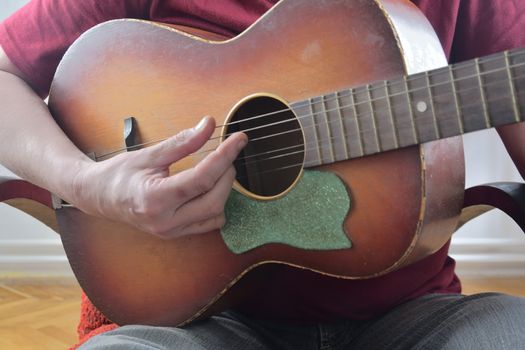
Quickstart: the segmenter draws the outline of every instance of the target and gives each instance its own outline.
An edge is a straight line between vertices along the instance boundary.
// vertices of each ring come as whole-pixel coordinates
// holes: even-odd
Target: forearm
[[[508,125],[503,127],[499,127],[497,130],[508,152],[515,164],[523,179],[525,179],[525,122],[521,122],[523,123]]]
[[[0,161],[18,175],[33,183],[49,190],[87,213],[130,224],[144,231],[156,234],[162,237],[173,237],[216,230],[225,223],[223,209],[236,174],[232,163],[247,141],[245,134],[235,133],[194,167],[174,175],[169,175],[169,166],[201,148],[211,136],[216,127],[212,118],[206,118],[195,128],[185,130],[155,145],[133,152],[125,152],[107,160],[96,163],[92,161],[74,146],[55,123],[46,106],[24,81],[13,74],[0,70]]]
[[[47,189],[68,200],[75,194],[73,183],[76,174],[92,162],[74,146],[54,121],[45,104],[22,79],[11,73],[0,71],[0,163],[4,165],[19,176],[37,185]]]

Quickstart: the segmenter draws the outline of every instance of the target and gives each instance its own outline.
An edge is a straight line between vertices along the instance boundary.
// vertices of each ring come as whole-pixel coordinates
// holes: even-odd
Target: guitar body
[[[248,95],[265,92],[291,102],[343,88],[440,67],[446,64],[439,42],[430,25],[416,7],[407,1],[348,1],[283,0],[247,30],[233,39],[221,41],[211,34],[203,39],[166,26],[135,20],[122,20],[105,23],[85,33],[69,50],[58,69],[51,91],[49,105],[58,124],[81,150],[98,158],[124,147],[123,132],[124,120],[131,115],[136,119],[137,136],[142,143],[157,141],[195,124],[203,115],[210,115],[223,125],[234,106]],[[464,178],[463,150],[460,138],[451,138],[418,146],[324,166],[315,169],[336,173],[345,184],[352,202],[344,227],[352,243],[352,248],[336,250],[303,250],[279,243],[266,244],[242,254],[234,254],[227,248],[218,231],[165,241],[115,222],[88,216],[73,208],[65,207],[56,211],[62,240],[71,265],[82,287],[95,305],[109,318],[118,324],[180,325],[229,305],[258,283],[270,283],[262,265],[281,264],[307,269],[338,278],[359,279],[376,277],[407,265],[433,253],[448,241],[456,226],[463,202]],[[173,172],[193,165],[200,159],[196,156],[174,165]]]

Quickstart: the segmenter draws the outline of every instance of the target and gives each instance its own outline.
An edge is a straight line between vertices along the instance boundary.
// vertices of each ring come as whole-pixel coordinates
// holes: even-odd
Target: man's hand
[[[74,182],[75,194],[71,202],[80,209],[89,214],[108,218],[130,224],[142,230],[164,238],[172,238],[184,235],[207,232],[222,227],[226,221],[223,210],[235,177],[235,171],[232,163],[247,141],[246,135],[240,133],[234,134],[194,167],[170,176],[168,168],[171,164],[200,149],[212,134],[215,127],[214,119],[204,118],[195,128],[186,130],[154,146],[127,153],[123,153],[108,160],[91,164],[79,172]]]
[[[200,149],[213,133],[216,123],[210,118],[205,118],[198,127],[184,131],[157,145],[140,150],[122,154],[98,163],[94,162],[76,148],[54,121],[47,107],[29,86],[30,81],[9,59],[0,46],[0,161],[12,171],[21,177],[56,194],[87,213],[130,224],[142,230],[166,238],[209,231],[221,227],[225,221],[223,209],[234,179],[235,173],[232,163],[247,141],[246,135],[240,133],[231,136],[215,150],[193,168],[171,176],[168,169],[171,164]]]

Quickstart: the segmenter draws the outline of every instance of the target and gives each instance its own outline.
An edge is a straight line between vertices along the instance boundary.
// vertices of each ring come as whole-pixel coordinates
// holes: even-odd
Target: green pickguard
[[[351,243],[344,231],[343,224],[350,208],[350,198],[344,183],[333,173],[307,170],[292,190],[285,196],[276,200],[262,201],[251,199],[233,190],[225,206],[227,223],[221,230],[223,240],[232,252],[239,254],[269,243],[281,243],[306,250],[328,250],[350,248]]]

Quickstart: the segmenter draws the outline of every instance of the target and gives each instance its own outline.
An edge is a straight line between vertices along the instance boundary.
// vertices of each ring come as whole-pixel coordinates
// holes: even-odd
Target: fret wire
[[[267,152],[254,155],[248,157],[240,158],[243,159],[252,158],[259,155],[274,153],[283,150],[296,148],[302,146],[300,145],[295,145],[297,146],[292,146],[279,149]],[[320,165],[319,164],[315,164],[310,161],[306,161],[306,164],[310,164],[308,165],[310,166]],[[295,129],[284,132],[283,133],[296,131],[301,129]],[[309,142],[304,144],[305,147],[312,144],[313,143]],[[450,120],[453,118],[446,117],[442,120]],[[314,148],[305,148],[305,152],[306,151],[313,149]],[[303,151],[296,151],[298,152],[293,152],[289,154],[295,154]],[[506,97],[502,97],[494,100],[500,100],[503,98],[508,98]],[[351,133],[347,133],[345,137],[347,137],[351,135]],[[475,104],[469,104],[464,107],[468,107],[473,105]],[[347,159],[352,159],[357,157],[351,157],[351,156]],[[518,93],[518,95],[522,95],[525,91],[522,93]],[[308,126],[311,128],[314,126]],[[214,150],[210,150],[208,151],[212,151]]]
[[[335,93],[336,99],[336,108],[337,110],[340,123],[340,129],[342,133],[343,147],[346,159],[347,158],[348,160],[349,156],[348,146],[347,143],[346,130],[343,119],[344,119],[341,110],[342,110],[340,100],[339,92],[338,91]]]
[[[399,136],[395,121],[394,115],[392,107],[390,98],[390,94],[388,84],[388,80],[385,80],[384,83],[386,97],[386,101],[389,113],[390,120],[391,122],[394,139],[395,148],[399,148]]]
[[[322,113],[326,122],[326,124],[328,139],[330,140],[329,144],[330,144],[329,152],[333,163],[335,160],[335,155],[333,141],[335,140],[332,138],[332,134],[329,121],[328,120],[328,114],[326,106],[326,95],[322,96],[321,104],[322,102],[323,111]]]
[[[512,72],[510,67],[510,63],[508,53],[509,52],[505,50],[504,55],[506,65],[506,69],[508,76],[509,84],[510,86],[514,112],[515,120],[520,123],[520,113],[518,104],[516,96],[516,90],[514,82],[512,76]]]
[[[435,132],[436,138],[439,139],[441,138],[441,132],[438,124],[437,119],[435,108],[434,99],[432,91],[431,83],[429,73],[428,71],[425,71],[425,76],[428,88],[428,92],[429,96],[432,115]]]
[[[448,113],[444,113],[446,112],[440,114],[444,117],[442,120],[447,121],[455,120],[457,118],[453,117],[447,117]],[[404,129],[406,126],[407,130],[408,128],[412,128],[412,126],[407,124],[403,125],[401,125]],[[475,105],[477,105],[477,103],[473,103],[475,104],[468,104],[464,107],[469,107]],[[508,97],[501,97],[497,99],[494,99],[494,101],[503,99]],[[372,130],[363,130],[360,132],[365,133],[370,131]],[[350,136],[351,134],[352,133],[348,133],[347,136]],[[519,93],[521,94],[525,94],[525,90],[523,93]],[[295,131],[296,131],[296,129],[292,130]],[[459,134],[454,134],[457,135]]]
[[[475,104],[468,104],[463,107],[466,108],[467,108],[477,104],[478,103],[473,103]],[[370,131],[368,130],[361,130],[360,133],[362,134],[367,133]],[[441,120],[452,120],[452,118],[446,117]],[[406,125],[400,125],[400,127],[405,127],[408,125],[404,124]],[[297,129],[296,129],[288,131],[288,132],[295,131],[297,131]],[[467,90],[477,89],[477,87],[475,88],[470,88]],[[504,80],[497,81],[500,82],[502,82],[506,80],[505,78]],[[346,136],[350,136],[350,133],[348,133],[345,137],[346,139]],[[409,124],[411,124],[410,127],[412,130],[412,123]],[[513,79],[517,79],[517,77],[513,78]],[[316,127],[319,124],[315,124]],[[311,126],[309,127],[313,127],[315,126]],[[490,82],[489,85],[491,84]],[[474,77],[473,75],[472,77]],[[333,108],[332,110],[334,110]],[[329,123],[331,123],[330,121]]]
[[[125,148],[112,151],[108,153],[97,155],[97,159],[107,158],[108,157],[122,152],[128,150]],[[153,140],[133,146],[132,148],[135,149],[140,146],[151,145],[163,141],[167,138],[163,138],[161,139]],[[245,121],[259,118],[288,110],[289,109],[285,109],[255,116],[242,120]],[[525,55],[525,50],[521,50],[517,52],[509,52],[509,57],[515,57],[521,55]],[[483,72],[480,74],[485,75],[495,72],[498,72],[506,68],[501,69],[496,69]],[[228,125],[232,125],[237,123],[242,121],[236,121],[222,125],[217,125],[216,128],[220,128]],[[516,63],[511,65],[512,68],[525,66],[525,63]],[[297,107],[300,107],[299,103],[300,104],[309,102],[306,98],[305,100],[301,101],[296,101]],[[453,65],[449,66],[449,69],[454,69],[458,68],[458,63]],[[492,57],[487,60],[491,61],[502,58],[499,56],[497,57]],[[461,78],[461,80],[476,77],[476,75]],[[223,136],[210,138],[210,141],[216,139],[220,138]],[[432,85],[431,87],[436,86],[442,85],[445,83],[441,83]],[[412,75],[407,77],[411,80],[414,75]],[[522,76],[511,79],[514,80],[522,77]],[[278,123],[286,122],[286,120],[285,120]]]
[[[372,126],[374,130],[374,134],[377,147],[378,151],[382,150],[381,144],[378,133],[377,125],[377,121],[376,120],[377,116],[375,112],[374,111],[375,109],[373,104],[372,95],[370,89],[371,85],[369,83],[366,87],[367,89],[367,93],[369,101],[369,105],[371,109],[371,112]]]
[[[268,173],[282,169],[284,169],[290,167],[298,166],[304,163],[297,163],[295,164],[290,165],[277,169],[275,169],[262,172],[260,173]],[[312,167],[317,165],[319,165],[310,161],[306,161],[304,164],[304,167],[307,168]],[[350,157],[349,159],[359,158],[361,156]],[[525,92],[521,92],[520,95],[523,94],[525,94]],[[448,120],[452,120],[452,118],[448,118]],[[499,112],[499,111],[500,110],[496,111]],[[307,146],[307,144],[304,145]]]
[[[483,79],[481,73],[479,61],[479,58],[476,58],[474,62],[475,62],[476,71],[478,76],[479,90],[480,90],[482,105],[484,111],[484,115],[485,123],[487,128],[490,128],[492,124],[491,122],[490,115],[487,104],[485,93],[483,86]]]
[[[347,108],[354,107],[355,109],[355,105],[358,105],[363,103],[359,103],[355,104],[355,101],[353,101],[349,104],[341,107],[342,108]],[[468,89],[463,90],[461,91],[466,91],[475,89],[479,89],[479,87],[475,86],[477,87],[472,87]],[[465,109],[473,105],[470,104],[466,104],[468,105],[463,106]],[[371,113],[360,113],[360,115],[368,115]],[[362,133],[372,131],[370,130],[362,130]],[[499,83],[503,82],[508,79],[504,79],[504,80],[499,81]],[[351,93],[347,96],[349,97],[353,97]],[[470,78],[474,78],[476,76],[474,75],[472,76],[470,76]],[[514,77],[513,80],[515,80],[519,77]],[[493,83],[489,83],[486,85],[490,85]],[[385,97],[381,97],[381,99],[385,99]],[[332,109],[332,111],[334,110],[336,109]],[[411,120],[410,123],[412,125]]]
[[[450,118],[449,113],[443,113],[441,114],[444,118],[441,120],[450,121],[457,119],[454,117],[451,117]],[[474,104],[468,104],[464,107],[469,107],[475,105],[477,105],[477,103],[472,103]],[[499,98],[493,100],[493,101],[500,100],[508,97],[501,97]],[[408,121],[407,124],[403,125],[402,126],[402,127],[411,128],[411,126],[408,126]],[[346,136],[346,137],[353,136],[353,133],[348,133]],[[519,95],[523,95],[525,94],[525,90],[524,92],[519,93]],[[370,131],[368,130],[362,130],[362,133]],[[350,157],[353,158],[357,158],[355,157]],[[459,134],[454,134],[457,135]]]
[[[308,162],[302,163],[298,163],[282,167],[265,171],[260,172],[257,174],[269,173],[277,171],[288,168],[295,167],[302,165],[304,165],[304,169],[305,168],[313,167],[319,164],[312,163],[307,161]],[[357,157],[353,157],[349,159],[359,158]]]
[[[318,128],[317,130],[316,124],[317,126],[315,115],[317,115],[314,110],[313,105],[313,98],[309,98],[309,104],[311,113],[311,117],[313,122],[313,132],[317,146],[317,152],[319,163],[319,164],[323,164],[323,161],[321,153],[321,147],[319,141]]]
[[[486,83],[486,86],[490,86],[494,84],[495,83],[502,83],[506,81],[508,79],[504,79],[499,81],[490,83]],[[475,87],[471,87],[467,89],[462,90],[462,92],[468,91],[470,90],[479,89],[478,85]],[[342,106],[341,108],[347,108],[356,107],[352,105],[353,101],[350,104]],[[472,106],[476,104],[468,104],[463,106],[463,108],[467,108]],[[512,79],[514,80],[525,77],[525,76],[515,77]],[[389,96],[397,96],[402,94],[400,93],[397,93]],[[468,77],[469,78],[474,78],[477,76],[473,75]],[[351,97],[352,95],[350,94],[346,97]],[[367,114],[360,114],[362,115],[366,115],[371,114],[369,113]],[[435,96],[442,96],[433,94],[435,98]],[[369,132],[369,130],[365,130],[367,131],[362,131],[365,132]],[[357,105],[363,104],[361,103],[357,103]],[[381,97],[382,100],[386,97]],[[376,97],[375,101],[379,100]],[[407,92],[403,92],[404,95]],[[437,85],[433,85],[431,86],[435,86]],[[446,118],[447,120],[450,118]],[[481,73],[484,74],[486,73]]]
[[[444,68],[455,70],[462,67],[462,64],[469,64],[472,62],[468,61],[466,62],[456,63]],[[499,69],[487,71],[480,74],[485,75],[503,70],[504,68]],[[523,51],[510,53],[513,57],[519,55],[525,55],[525,48]],[[408,81],[412,81],[417,74],[407,75],[406,77]],[[455,81],[463,80],[476,77],[476,75],[471,75],[473,76],[468,76],[460,78]],[[520,67],[525,65],[525,63],[512,64],[512,68],[516,67]],[[495,58],[490,58],[489,62],[498,59],[502,59],[499,56]],[[430,86],[433,87],[445,84],[446,83],[439,83]],[[412,92],[417,91],[428,87],[423,88],[419,88],[409,91]],[[307,99],[302,101],[295,101],[301,103],[307,103]],[[265,114],[257,116],[258,117],[265,116]],[[431,70],[428,72],[433,73],[434,70]],[[233,122],[228,125],[236,123],[237,122]],[[270,113],[276,113],[280,111],[278,111]],[[220,125],[216,127],[223,127]],[[367,101],[362,103],[368,103]]]
[[[411,101],[408,81],[406,76],[403,76],[403,78],[406,90],[406,96],[408,104],[409,110],[410,119],[414,138],[415,144],[419,144],[419,140],[417,131],[415,123],[415,116],[412,105]]]
[[[361,128],[359,120],[358,115],[356,104],[356,100],[355,95],[354,97],[355,92],[353,88],[349,89],[351,100],[352,108],[354,113],[354,117],[356,122],[356,129],[359,136],[359,143],[361,155],[364,155],[364,146],[363,133],[361,132]]]
[[[464,125],[462,117],[462,112],[459,106],[459,100],[456,85],[453,69],[452,71],[451,66],[448,66],[448,70],[450,74],[451,80],[452,90],[456,107],[457,113],[457,117],[460,133],[460,134],[464,134]]]
[[[115,151],[110,153],[99,155],[95,155],[97,159],[107,158],[108,156],[116,154],[123,150]],[[161,142],[166,139],[159,139],[157,140],[151,141],[141,144],[141,146],[146,145],[150,145],[156,143]],[[216,149],[207,149],[201,151],[197,153],[193,153],[192,155],[207,153],[214,151]],[[304,119],[307,117],[312,117],[312,115],[305,114],[299,113],[297,119]],[[486,86],[490,86],[496,83],[501,83],[507,80],[509,78],[490,83],[486,83]],[[525,77],[525,75],[520,75],[512,78],[513,81]],[[220,139],[216,137],[214,138],[210,138],[206,143]],[[352,107],[352,105],[345,105],[340,107],[341,109],[346,108]],[[474,104],[468,104],[463,107],[466,108],[471,106]],[[479,87],[463,90],[466,91],[473,89],[479,89]],[[297,131],[299,129],[288,130],[287,132]],[[475,78],[475,74],[471,76],[468,76],[468,78]],[[287,122],[289,120],[285,120],[277,123]],[[523,93],[517,92],[517,95],[521,95]],[[482,75],[488,74],[487,72],[483,72]],[[267,136],[262,138],[272,137],[272,135]],[[296,108],[303,107],[305,106],[296,106]],[[496,70],[501,72],[501,69]],[[443,119],[448,121],[448,118]],[[347,96],[350,97],[351,93]],[[437,86],[436,84],[431,86]],[[315,112],[311,112],[312,113],[316,114]],[[335,109],[331,109],[332,111]],[[311,111],[313,110],[310,108]]]
[[[309,162],[307,162],[303,165],[305,165],[305,168],[316,166],[317,164]],[[301,165],[303,163],[298,163],[293,165],[287,166],[289,167]],[[350,159],[353,159],[361,157],[359,156],[355,157],[351,157]],[[278,170],[280,169],[275,169]],[[270,171],[272,171],[271,169]]]

